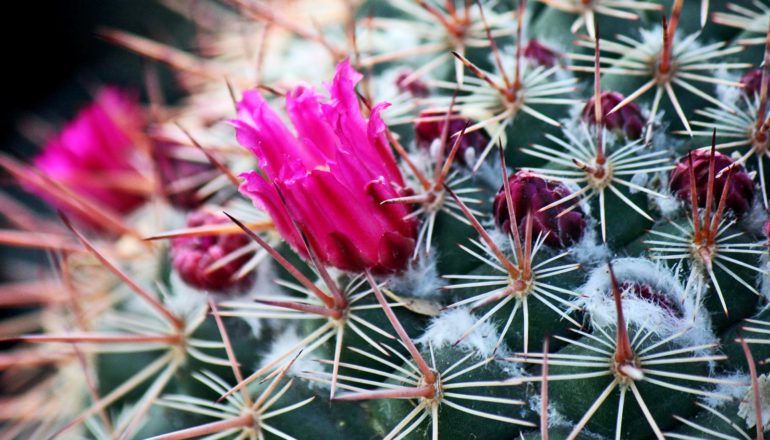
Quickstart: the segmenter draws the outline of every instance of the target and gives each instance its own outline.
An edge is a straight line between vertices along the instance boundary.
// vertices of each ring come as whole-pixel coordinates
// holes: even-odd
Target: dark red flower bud
[[[434,141],[441,139],[446,118],[446,113],[437,112],[424,111],[420,113],[420,118],[430,118],[430,120],[420,121],[415,124],[415,138],[417,147],[428,150]],[[485,131],[482,129],[466,133],[460,143],[455,160],[462,165],[471,165],[466,163],[467,151],[471,148],[477,155],[481,153],[489,141],[489,137]],[[458,114],[453,114],[449,122],[448,136],[446,150],[447,155],[454,144],[454,140],[451,136],[456,133],[460,132],[467,126],[473,125],[474,121],[470,121]]]
[[[183,281],[189,285],[202,290],[225,293],[230,292],[242,292],[249,288],[253,282],[253,273],[237,279],[237,273],[253,256],[255,252],[248,252],[219,267],[212,270],[212,265],[250,244],[249,238],[243,234],[225,234],[174,238],[171,243],[170,255],[173,267]],[[203,211],[198,211],[190,214],[187,220],[187,227],[192,228],[211,225],[226,224],[231,221],[226,217]]]
[[[743,86],[743,91],[747,96],[752,97],[760,93],[761,85],[762,71],[761,69],[757,69],[751,71],[747,73],[742,77],[740,81]],[[767,81],[770,86],[770,76],[768,76]]]
[[[684,316],[680,306],[668,295],[653,287],[646,283],[642,283],[629,280],[621,282],[621,291],[627,295],[630,294],[638,298],[643,299],[665,310],[674,317],[681,318]]]
[[[533,236],[537,237],[540,233],[548,234],[544,241],[546,245],[556,248],[563,248],[580,240],[583,235],[586,224],[585,216],[580,207],[576,207],[569,212],[563,213],[572,204],[568,202],[539,213],[541,208],[559,200],[571,194],[570,190],[558,181],[544,179],[531,172],[521,170],[509,177],[513,205],[519,230],[523,234],[525,230],[525,221],[528,211],[533,215]],[[502,186],[494,200],[493,211],[496,224],[506,232],[510,231],[510,219],[504,190]]]
[[[726,201],[726,209],[731,210],[738,216],[745,214],[750,208],[754,195],[754,183],[741,164],[733,168],[729,191]],[[690,153],[695,176],[698,200],[698,206],[705,207],[709,175],[709,161],[711,152],[703,150],[697,150]],[[690,201],[690,159],[684,155],[679,161],[670,174],[670,188],[674,195],[684,201]],[[720,199],[727,179],[730,173],[726,172],[720,174],[721,171],[733,164],[734,160],[723,154],[715,152],[714,204]]]
[[[154,155],[159,176],[167,199],[171,205],[184,210],[190,210],[198,208],[204,201],[196,194],[199,189],[217,175],[214,167],[208,162],[203,154],[194,154],[198,152],[190,148],[182,147],[173,142],[158,138],[154,144]],[[194,157],[190,156],[191,152]]]
[[[428,96],[430,92],[429,87],[422,81],[418,78],[407,82],[407,79],[414,73],[410,70],[404,70],[397,75],[396,80],[396,85],[399,91],[409,93],[414,97],[423,98]]]
[[[550,67],[556,65],[559,55],[553,50],[534,39],[531,39],[522,49],[522,55],[536,64],[541,66]]]
[[[629,139],[636,139],[640,138],[645,124],[645,120],[638,105],[633,102],[627,103],[624,107],[612,114],[608,115],[611,110],[625,98],[622,94],[610,91],[606,91],[601,94],[601,101],[604,127],[617,133],[621,133]],[[595,108],[595,97],[591,97],[582,111],[582,118],[591,125],[596,125]]]

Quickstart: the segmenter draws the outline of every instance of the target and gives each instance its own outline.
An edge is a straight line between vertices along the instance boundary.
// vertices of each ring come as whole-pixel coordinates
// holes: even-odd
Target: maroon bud
[[[640,138],[645,124],[645,120],[638,105],[634,102],[630,102],[614,113],[610,115],[607,114],[625,98],[622,94],[610,91],[606,91],[601,93],[601,103],[604,126],[610,130],[624,135],[629,139],[636,139]],[[591,97],[582,111],[582,118],[591,125],[596,125],[595,108],[595,97]]]
[[[221,293],[234,292],[242,292],[249,288],[253,282],[253,274],[237,279],[236,274],[253,256],[254,252],[248,252],[229,262],[221,267],[211,270],[212,265],[235,252],[240,250],[250,243],[249,238],[243,234],[225,234],[185,237],[179,237],[172,240],[170,252],[172,266],[184,282],[198,289]],[[226,224],[230,223],[229,218],[203,211],[197,211],[188,215],[187,224],[188,228]]]
[[[726,201],[726,209],[731,210],[738,216],[745,214],[749,209],[754,196],[754,183],[741,164],[733,167],[729,191]],[[711,152],[703,150],[696,150],[691,153],[691,159],[695,177],[695,186],[697,190],[698,203],[699,207],[705,207],[706,201],[709,177],[709,161]],[[685,201],[689,201],[691,197],[690,176],[690,159],[685,155],[676,165],[670,176],[670,188],[676,197]],[[716,204],[720,199],[730,172],[719,173],[734,163],[732,159],[722,153],[715,153],[715,172],[713,200]]]
[[[636,297],[652,303],[657,306],[665,310],[671,315],[681,319],[684,316],[680,306],[668,295],[653,287],[646,283],[642,283],[634,281],[626,280],[621,283],[621,291],[627,295],[630,294]]]
[[[743,91],[747,96],[752,97],[759,94],[761,89],[762,69],[757,69],[751,71],[747,73],[742,77],[740,81],[743,86]],[[770,86],[770,76],[768,76],[767,81]]]
[[[531,39],[522,49],[522,55],[536,64],[545,67],[551,67],[556,65],[559,57],[557,53],[553,50],[534,39]]]
[[[568,202],[542,212],[538,211],[543,207],[570,195],[571,191],[559,181],[544,179],[531,172],[522,170],[510,176],[509,181],[511,190],[512,202],[520,232],[524,234],[526,223],[525,219],[529,211],[533,217],[533,236],[537,237],[540,233],[547,234],[544,244],[554,248],[564,248],[580,240],[583,235],[586,224],[585,216],[579,206],[568,212],[564,213],[573,203]],[[494,200],[493,211],[496,224],[506,232],[510,232],[510,220],[505,193],[502,186]]]
[[[424,111],[420,113],[420,118],[430,118],[430,120],[420,121],[415,124],[415,138],[417,146],[422,149],[429,150],[433,142],[441,139],[446,118],[446,113],[437,112]],[[467,152],[470,148],[478,154],[480,154],[489,142],[489,137],[483,129],[470,132],[466,132],[459,144],[455,161],[463,165],[470,165],[466,163]],[[466,126],[474,125],[474,122],[455,113],[450,119],[447,139],[446,154],[449,154],[449,150],[453,147],[455,138],[451,135],[461,132]]]
[[[196,194],[199,189],[217,175],[213,166],[207,161],[205,156],[192,148],[182,147],[173,142],[158,138],[154,144],[154,155],[157,168],[165,196],[171,205],[184,210],[190,210],[198,208],[204,201]]]
[[[396,85],[399,91],[403,93],[409,93],[414,97],[423,98],[428,96],[430,91],[427,85],[417,77],[407,83],[407,79],[412,75],[413,71],[407,69],[399,73],[396,78]]]

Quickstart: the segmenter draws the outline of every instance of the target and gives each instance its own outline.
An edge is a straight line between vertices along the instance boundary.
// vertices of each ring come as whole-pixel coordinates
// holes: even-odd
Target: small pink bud
[[[256,91],[247,91],[238,105],[238,119],[234,121],[238,141],[258,157],[260,171],[244,172],[241,192],[252,198],[255,204],[267,211],[284,239],[305,258],[309,256],[295,223],[306,236],[310,246],[322,264],[357,272],[368,270],[377,273],[397,272],[407,268],[416,244],[417,222],[407,217],[411,209],[403,203],[382,204],[387,200],[407,195],[407,189],[385,133],[387,129],[379,114],[388,104],[382,103],[373,106],[367,119],[363,115],[354,87],[362,76],[351,67],[347,60],[338,65],[334,79],[329,86],[330,100],[307,87],[300,87],[286,95],[286,112],[296,131],[292,132]]]
[[[432,120],[424,121],[420,121],[415,124],[415,135],[416,145],[420,148],[428,150],[434,141],[441,139],[446,119],[446,113],[438,112],[424,111],[420,113],[420,118],[429,118]],[[470,132],[466,132],[459,144],[457,154],[455,160],[462,165],[466,165],[467,150],[474,150],[477,155],[481,153],[489,141],[489,138],[484,130],[482,129]],[[446,149],[446,154],[453,147],[455,138],[451,136],[460,132],[468,125],[472,125],[474,122],[462,117],[458,114],[453,114],[449,122],[449,126]]]
[[[249,244],[249,238],[243,234],[228,234],[174,238],[171,243],[170,255],[173,267],[183,281],[189,285],[199,289],[214,292],[241,292],[249,288],[253,281],[252,274],[236,280],[236,274],[250,259],[254,253],[250,252],[243,255],[214,270],[210,269],[213,264]],[[189,214],[187,218],[187,227],[192,228],[211,225],[226,224],[232,223],[227,217],[203,211],[198,211]]]
[[[726,201],[726,208],[733,211],[738,216],[745,214],[750,208],[754,195],[755,190],[753,181],[740,164],[733,168],[729,191]],[[703,150],[696,150],[691,153],[691,158],[695,176],[698,200],[698,205],[704,208],[706,203],[709,175],[709,161],[711,152]],[[690,159],[685,155],[676,165],[670,176],[670,189],[679,200],[690,201]],[[723,170],[733,164],[733,160],[727,156],[717,152],[715,154],[714,204],[720,200],[729,172],[719,173]]]
[[[747,96],[752,97],[759,94],[761,89],[762,69],[756,69],[747,73],[741,78],[740,82],[743,86],[743,91]],[[769,74],[767,81],[770,86],[770,76]]]
[[[404,70],[399,73],[396,78],[396,85],[400,92],[404,93],[405,92],[410,94],[414,97],[421,98],[428,97],[430,90],[426,83],[417,78],[408,82],[406,81],[413,72],[410,70]]]
[[[526,58],[534,62],[535,64],[546,67],[551,67],[556,65],[559,57],[557,53],[553,50],[534,39],[531,39],[522,49],[522,55]]]
[[[564,248],[582,239],[586,224],[585,216],[580,207],[576,207],[569,212],[563,213],[572,203],[566,203],[539,213],[541,208],[559,200],[571,194],[570,190],[560,182],[553,180],[546,180],[529,171],[521,170],[509,177],[513,206],[520,232],[524,235],[527,213],[530,212],[533,217],[533,236],[536,237],[540,234],[548,234],[545,239],[545,245],[556,248]],[[510,220],[505,193],[502,186],[494,200],[493,211],[496,224],[506,232],[510,231]]]
[[[621,133],[629,139],[638,139],[641,135],[645,124],[645,120],[638,105],[633,102],[627,104],[613,114],[608,114],[611,110],[623,100],[624,96],[619,93],[610,91],[606,91],[601,93],[601,102],[604,127],[617,133]],[[582,118],[591,125],[596,125],[595,108],[595,97],[592,96],[587,103],[582,112]]]
[[[198,197],[197,192],[201,187],[210,181],[215,169],[201,153],[200,161],[183,157],[179,153],[183,151],[190,152],[189,148],[180,147],[173,142],[162,139],[156,139],[154,146],[154,156],[158,172],[166,197],[171,205],[184,210],[190,210],[198,208],[204,201]]]

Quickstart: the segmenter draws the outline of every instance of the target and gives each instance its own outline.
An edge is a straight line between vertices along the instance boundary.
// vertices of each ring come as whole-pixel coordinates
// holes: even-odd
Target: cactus
[[[30,252],[8,254],[2,267],[14,268],[0,288],[0,438],[468,439],[763,439],[770,430],[770,230],[766,160],[769,154],[770,4],[764,1],[478,0],[165,0],[164,4],[197,25],[199,48],[186,50],[118,30],[103,30],[104,39],[171,68],[187,97],[169,105],[152,77],[146,77],[148,103],[120,86],[106,86],[28,161],[0,154],[0,166],[20,189],[50,205],[50,212],[37,212],[11,194],[0,196],[0,243]]]

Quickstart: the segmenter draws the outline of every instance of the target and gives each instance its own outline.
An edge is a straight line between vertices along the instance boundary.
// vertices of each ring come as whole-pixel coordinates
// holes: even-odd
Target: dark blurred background
[[[195,49],[188,45],[194,27],[183,18],[162,5],[162,0],[35,0],[4,2],[0,19],[0,67],[0,152],[27,160],[39,150],[37,143],[47,138],[47,130],[40,128],[49,125],[54,129],[60,127],[91,99],[91,93],[101,84],[115,84],[132,89],[144,96],[144,71],[149,67],[156,68],[161,77],[164,91],[171,101],[179,94],[172,73],[166,68],[98,38],[97,31],[102,28],[120,29],[165,42],[184,49]],[[0,246],[0,283],[9,273],[14,273],[25,260],[39,261],[46,256],[36,251]],[[19,189],[7,174],[0,170],[0,192],[18,199],[47,215],[53,214],[39,199]],[[7,226],[0,217],[0,228]],[[31,120],[44,123],[30,124]]]
[[[123,49],[101,40],[97,36],[97,30],[104,27],[121,29],[186,48],[192,26],[177,14],[164,7],[161,0],[37,0],[5,2],[0,20],[0,56],[2,60],[2,84],[0,88],[0,149],[18,156],[26,156],[34,151],[34,145],[21,136],[18,129],[20,123],[33,117],[57,124],[68,119],[89,99],[89,91],[100,84],[111,83],[130,87],[143,93],[143,74],[147,61]],[[170,73],[162,69],[165,90],[172,96],[175,92]]]

